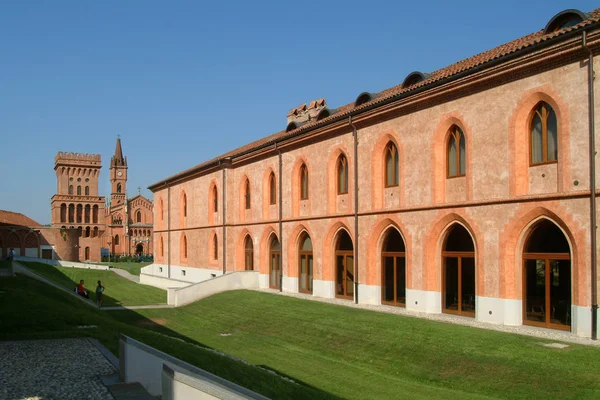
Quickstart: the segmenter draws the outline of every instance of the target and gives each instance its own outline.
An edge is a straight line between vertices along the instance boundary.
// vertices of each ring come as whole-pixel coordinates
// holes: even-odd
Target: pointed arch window
[[[313,290],[313,248],[312,241],[309,235],[305,232],[302,236],[299,243],[299,292],[308,293],[312,294]]]
[[[218,241],[217,236],[215,233],[213,236],[213,260],[218,260]]]
[[[253,244],[252,239],[250,235],[246,235],[245,240],[244,246],[245,258],[245,270],[253,270]]]
[[[251,207],[251,200],[250,183],[248,179],[247,178],[245,184],[244,188],[245,204],[245,209],[250,209]]]
[[[217,185],[213,186],[212,194],[213,196],[213,212],[218,212],[218,191],[216,186]]]
[[[458,126],[454,125],[450,128],[447,146],[447,178],[465,176],[466,172],[466,143],[464,134]]]
[[[390,142],[386,147],[385,152],[385,186],[390,187],[399,186],[399,167],[398,152],[397,148],[394,143]]]
[[[77,186],[77,195],[81,196],[80,195],[82,194],[81,187],[82,186]]]
[[[73,195],[73,185],[69,185],[68,192],[69,195]]]
[[[338,194],[348,194],[348,164],[346,156],[343,154],[341,154],[338,159],[337,166],[337,190]]]
[[[114,240],[114,245],[119,245],[120,240],[119,239],[119,235],[115,235]]]
[[[187,197],[185,191],[182,195],[182,209],[184,219],[186,216],[187,218]]]
[[[181,247],[181,251],[182,259],[185,260],[186,260],[188,255],[187,244],[187,238],[185,234],[182,235]]]
[[[117,193],[121,193],[122,191],[122,187],[120,183],[118,184],[117,185]]]
[[[308,170],[305,164],[302,164],[301,168],[300,169],[300,184],[301,200],[306,200],[309,198],[308,175]]]
[[[272,205],[276,204],[277,195],[276,190],[276,184],[275,175],[272,171],[269,177],[269,191],[270,205]]]
[[[85,186],[85,195],[88,196],[89,196],[90,192],[89,191],[89,186]]]
[[[558,123],[556,115],[551,106],[544,102],[539,102],[532,115],[530,126],[531,133],[530,140],[531,166],[532,165],[556,162],[558,158]]]
[[[142,214],[140,210],[138,210],[136,214],[136,221],[137,223],[141,223],[142,221]]]

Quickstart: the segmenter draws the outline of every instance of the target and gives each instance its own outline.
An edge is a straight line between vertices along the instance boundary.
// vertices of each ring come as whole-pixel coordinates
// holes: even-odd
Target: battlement
[[[73,163],[81,165],[85,164],[97,166],[101,166],[101,155],[99,154],[73,153],[75,152],[58,152],[55,158],[55,165],[62,164],[73,164]]]

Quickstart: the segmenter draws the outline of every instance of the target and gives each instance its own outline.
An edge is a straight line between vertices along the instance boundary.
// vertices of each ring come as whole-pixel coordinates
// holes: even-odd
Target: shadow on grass
[[[82,278],[84,281],[84,286],[92,302],[96,303],[96,287],[99,280],[106,289],[102,295],[102,307],[125,306],[166,304],[166,291],[132,282],[108,270],[68,268],[63,269],[45,264],[33,262],[21,262],[24,266],[70,291],[74,292]],[[143,301],[148,297],[155,298],[155,301]],[[118,298],[114,296],[109,295],[110,292],[118,293]]]
[[[86,306],[62,291],[33,279],[20,275],[14,278],[0,280],[0,315],[2,315],[2,328],[0,332],[0,339],[6,340],[63,338],[72,337],[93,337],[99,340],[113,353],[117,354],[119,335],[122,333],[166,353],[239,385],[266,396],[273,398],[306,399],[338,399],[340,398],[299,381],[292,376],[286,376],[266,366],[256,366],[234,357],[227,355],[164,326],[159,318],[150,319],[132,310],[104,311]],[[57,271],[62,277],[64,284],[74,285],[74,281]],[[43,393],[28,393],[32,397],[39,396]],[[82,326],[96,326],[90,329],[80,329]],[[26,319],[21,317],[28,314]]]

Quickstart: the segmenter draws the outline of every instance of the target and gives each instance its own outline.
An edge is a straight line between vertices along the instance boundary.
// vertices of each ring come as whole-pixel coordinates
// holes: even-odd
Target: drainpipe
[[[170,185],[167,189],[168,193],[168,203],[167,216],[168,222],[167,220],[168,232],[167,231],[168,239],[168,244],[167,242],[168,250],[168,279],[170,279],[171,273],[170,275],[171,259],[171,226],[170,228],[171,221],[170,217],[171,201],[171,196]]]
[[[226,165],[222,164],[222,215],[222,239],[223,253],[222,257],[223,261],[223,274],[227,273],[226,272],[226,239],[226,196],[226,177],[225,166]]]
[[[359,242],[358,203],[358,140],[356,128],[352,122],[352,117],[350,114],[349,119],[349,125],[352,127],[354,140],[354,216],[355,224],[354,228],[355,234],[354,257],[354,302],[358,305],[358,285],[359,287],[358,278]]]
[[[279,291],[282,292],[283,274],[283,248],[282,225],[282,155],[280,150],[278,149],[277,142],[275,142],[275,149],[278,154],[278,182],[278,195],[279,199],[278,204],[278,217],[279,229],[280,251],[280,262],[279,287]]]
[[[593,63],[593,54],[586,43],[587,36],[584,30],[582,37],[582,47],[589,53],[588,68],[588,81],[589,125],[589,154],[590,176],[590,228],[591,250],[591,274],[592,306],[592,331],[592,339],[597,341],[597,321],[598,311],[597,288],[597,270],[596,213],[596,206],[595,191],[596,193],[595,158],[596,154],[595,147],[595,126],[594,103],[594,81],[595,75]]]

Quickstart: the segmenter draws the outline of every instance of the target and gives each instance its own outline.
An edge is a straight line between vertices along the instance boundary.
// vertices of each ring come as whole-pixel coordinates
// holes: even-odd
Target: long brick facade
[[[285,130],[218,157],[150,186],[155,196],[154,218],[155,264],[147,273],[179,280],[198,281],[227,272],[252,268],[260,271],[261,285],[291,292],[304,291],[320,297],[339,297],[370,304],[390,304],[431,313],[450,312],[492,323],[515,325],[525,324],[571,330],[582,337],[591,335],[592,275],[591,270],[590,199],[588,55],[582,39],[595,54],[600,50],[599,10],[587,14],[574,12],[560,14],[543,30],[429,74],[411,74],[404,83],[377,94],[363,93],[354,102],[333,110],[323,99],[290,110]],[[600,99],[596,96],[596,115],[600,110]],[[594,69],[600,68],[598,58],[594,56]],[[596,186],[600,171],[596,164]]]

